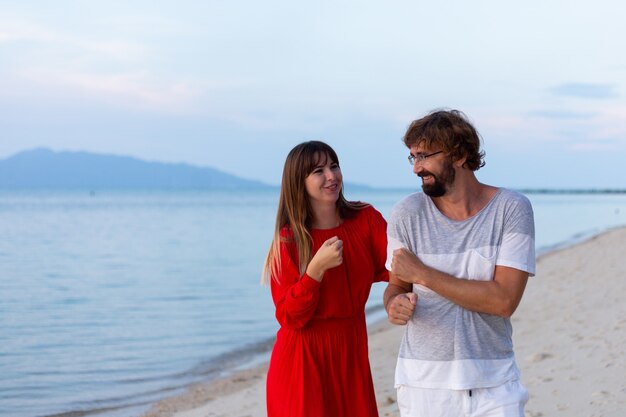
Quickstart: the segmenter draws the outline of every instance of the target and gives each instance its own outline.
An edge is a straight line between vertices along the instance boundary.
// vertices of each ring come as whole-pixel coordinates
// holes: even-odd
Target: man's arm
[[[461,279],[427,266],[422,263],[416,256],[406,249],[399,249],[394,252],[392,263],[392,270],[396,279],[409,283],[413,283],[422,285],[464,308],[471,311],[492,314],[504,317],[510,317],[519,305],[529,276],[527,272],[508,267],[496,265],[493,280],[485,281]]]
[[[392,324],[405,325],[411,319],[417,300],[417,295],[412,292],[412,284],[399,280],[394,274],[390,272],[389,277],[389,283],[383,295],[383,302],[388,315],[388,319]]]

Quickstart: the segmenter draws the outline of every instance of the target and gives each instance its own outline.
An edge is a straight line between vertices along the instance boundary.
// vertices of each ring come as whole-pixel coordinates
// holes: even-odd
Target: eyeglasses
[[[411,165],[415,165],[415,163],[421,163],[425,160],[430,157],[438,154],[443,152],[445,151],[441,150],[436,152],[428,154],[419,154],[415,156],[414,155],[410,155],[408,156],[408,160]]]

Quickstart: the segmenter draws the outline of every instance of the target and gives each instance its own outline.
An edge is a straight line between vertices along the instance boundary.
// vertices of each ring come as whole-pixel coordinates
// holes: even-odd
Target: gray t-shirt
[[[416,254],[424,264],[462,279],[481,280],[493,280],[496,264],[528,272],[532,276],[535,271],[534,222],[531,204],[525,196],[507,189],[499,189],[489,203],[475,215],[462,221],[451,220],[440,212],[429,197],[422,193],[411,194],[393,207],[388,225],[388,249],[387,268],[390,269],[393,250],[403,246]],[[407,325],[400,349],[396,372],[396,386],[405,385],[424,388],[467,389],[497,386],[520,377],[512,347],[512,327],[509,319],[490,314],[472,312],[463,308],[421,285],[414,285],[413,290],[418,296],[418,301],[412,318]]]

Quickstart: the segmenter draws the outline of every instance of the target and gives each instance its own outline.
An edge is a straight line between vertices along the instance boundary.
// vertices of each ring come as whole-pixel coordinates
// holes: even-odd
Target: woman
[[[384,266],[386,257],[386,223],[381,214],[368,204],[347,201],[342,194],[342,176],[337,156],[333,149],[323,142],[309,141],[298,145],[289,152],[284,166],[275,233],[264,267],[264,279],[270,278],[271,290],[280,327],[272,354],[267,379],[267,409],[269,417],[378,416],[368,357],[367,335],[364,308],[373,282],[388,281],[388,273]]]

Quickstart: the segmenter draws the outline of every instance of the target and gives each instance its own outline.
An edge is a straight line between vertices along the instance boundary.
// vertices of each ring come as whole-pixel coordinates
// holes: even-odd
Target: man
[[[408,196],[393,208],[388,226],[388,268],[392,273],[383,297],[390,323],[407,326],[400,348],[395,379],[399,407],[402,417],[477,416],[523,417],[528,394],[520,382],[513,350],[510,318],[521,300],[529,275],[534,275],[535,265],[533,211],[528,199],[516,192],[479,183],[474,172],[484,165],[478,133],[460,111],[434,111],[410,124],[403,141],[410,151],[409,161],[415,174],[421,178],[423,192]]]

